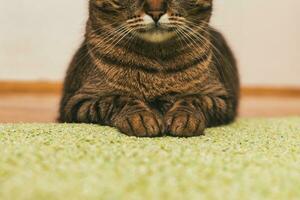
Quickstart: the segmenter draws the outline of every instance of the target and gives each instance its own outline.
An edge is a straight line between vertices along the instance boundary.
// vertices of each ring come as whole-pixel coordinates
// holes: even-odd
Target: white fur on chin
[[[145,40],[151,42],[155,42],[157,43],[165,41],[170,39],[175,36],[175,33],[171,32],[163,32],[157,31],[159,32],[145,33],[139,34],[140,37]]]
[[[146,33],[148,32],[142,33],[137,34],[143,39],[147,41],[157,43],[165,41],[170,39],[176,35],[175,33],[171,32],[167,32],[159,31],[160,30],[152,32]],[[143,23],[146,25],[150,25],[154,24],[154,22],[152,18],[148,15],[147,14],[143,16]],[[159,23],[163,24],[167,24],[170,22],[167,13],[160,18]]]

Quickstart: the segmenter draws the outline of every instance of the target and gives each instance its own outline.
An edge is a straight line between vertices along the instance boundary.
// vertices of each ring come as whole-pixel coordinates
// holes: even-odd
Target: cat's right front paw
[[[204,130],[206,126],[205,116],[202,112],[191,107],[185,107],[176,105],[168,112],[167,112],[164,118],[166,129],[166,130],[170,135],[178,137],[188,137],[199,136],[204,134]]]
[[[113,125],[125,134],[130,136],[145,137],[154,137],[162,135],[164,133],[164,129],[162,119],[162,117],[158,114],[151,111],[143,110],[144,111],[139,111],[132,113],[126,115],[118,116],[113,120]]]

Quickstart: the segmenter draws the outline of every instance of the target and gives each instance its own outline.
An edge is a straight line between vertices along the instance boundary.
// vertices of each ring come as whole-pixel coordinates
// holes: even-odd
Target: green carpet
[[[29,200],[58,199],[67,200],[80,199],[111,200],[158,199],[167,200],[181,199],[185,200],[214,199],[227,200],[262,199],[300,199],[300,117],[280,119],[243,119],[229,126],[209,129],[204,137],[190,138],[175,138],[167,137],[154,139],[129,137],[125,136],[110,128],[93,125],[37,124],[0,125],[0,200],[24,199]]]

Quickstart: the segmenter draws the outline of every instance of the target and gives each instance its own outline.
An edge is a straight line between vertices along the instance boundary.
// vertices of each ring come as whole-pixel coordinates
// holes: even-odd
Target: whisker
[[[192,42],[192,44],[195,48],[197,53],[201,55],[203,54],[209,56],[209,53],[211,52],[206,52],[211,49],[209,48],[208,48],[203,44],[206,44],[203,41],[198,39],[198,42],[192,37],[190,35],[189,31],[184,28],[186,27],[182,27],[182,30],[187,37],[189,37],[191,42]],[[200,43],[199,45],[198,43],[199,41]],[[203,47],[204,46],[204,49]]]
[[[88,49],[88,52],[84,55],[79,58],[78,62],[83,62],[81,61],[85,59],[85,58],[89,56],[89,53],[100,47],[101,47],[101,43],[104,42],[102,41],[110,37],[111,35],[116,34],[116,32],[120,31],[124,26],[125,25],[121,25],[117,27],[116,30],[109,31],[102,34],[100,35],[93,35],[96,32],[92,32],[92,35],[93,36],[88,36],[90,39],[93,38],[97,39],[98,38],[102,36],[104,36],[105,33],[107,34],[103,39],[99,41],[95,44],[93,45],[95,46],[91,46],[91,43],[86,42],[85,46],[86,45]],[[108,25],[106,26],[108,26],[112,25],[110,24]],[[98,28],[101,29],[101,28],[102,27]],[[112,24],[114,24],[113,22]]]
[[[234,68],[231,62],[229,61],[228,60],[226,56],[224,56],[216,46],[212,44],[211,40],[210,43],[210,45],[213,50],[212,52],[214,57],[216,61],[219,66],[230,66],[225,69],[223,67],[219,67],[217,71],[221,72],[220,73],[220,76],[224,76],[224,74],[226,70],[230,70],[230,73],[235,73],[234,70]],[[210,26],[208,22],[203,21],[203,23],[207,25],[207,29],[188,21],[189,24],[193,27],[199,28],[199,29],[207,34],[209,38],[211,38],[214,40],[218,41],[219,39],[214,37],[209,30],[211,30],[218,31],[216,30]],[[221,63],[222,60],[225,64],[226,63],[225,65]]]
[[[106,47],[106,48],[102,51],[106,54],[110,53],[111,50],[122,41],[123,37],[124,38],[134,30],[132,29],[127,29],[124,31],[117,37],[111,42],[111,44]]]
[[[203,41],[204,39],[206,43],[207,41],[208,45],[205,47],[209,48],[213,48],[213,50],[217,51],[217,54],[218,52],[221,56],[222,58],[223,56],[217,48],[212,44],[210,40],[199,33],[197,32],[193,29],[188,26],[184,26],[191,31],[192,31],[195,36],[196,37],[200,37]],[[203,32],[204,32],[209,35],[209,33],[205,30],[199,26],[196,27],[198,28]],[[219,63],[217,64],[221,64],[217,56],[213,56],[215,57],[217,62]],[[213,52],[212,52],[213,54],[215,53]]]
[[[188,46],[189,48],[190,49],[194,49],[192,48],[194,47],[190,46],[189,42],[190,44],[190,40],[191,39],[187,38],[186,33],[185,34],[182,30],[178,29],[176,30],[181,36],[182,38],[183,36],[183,39],[186,45],[182,45],[184,46]],[[189,53],[187,53],[193,57],[196,55],[193,55],[193,51],[189,51]]]
[[[101,40],[95,44],[89,48],[88,47],[88,52],[91,52],[98,48],[99,48],[99,46],[102,42],[102,40]],[[117,30],[111,31],[108,33],[110,34],[105,37],[104,38],[104,39],[107,38],[118,31],[119,30],[122,29],[123,25],[122,25],[118,27]],[[81,57],[78,62],[80,62],[88,56],[89,55],[87,52],[87,54]],[[97,35],[97,37],[95,35],[94,38],[100,37],[101,37],[101,35]],[[87,43],[85,44],[89,47],[90,45]]]

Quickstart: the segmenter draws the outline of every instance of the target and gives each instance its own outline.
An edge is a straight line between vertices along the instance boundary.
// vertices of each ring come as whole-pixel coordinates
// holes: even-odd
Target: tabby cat
[[[91,123],[115,127],[128,136],[151,137],[167,135],[182,137],[197,136],[204,134],[204,128],[231,123],[236,117],[239,97],[239,79],[234,56],[221,34],[211,27],[209,23],[212,13],[212,0],[89,0],[89,17],[86,28],[85,40],[71,62],[65,81],[63,96],[61,103],[59,121],[71,123]]]

